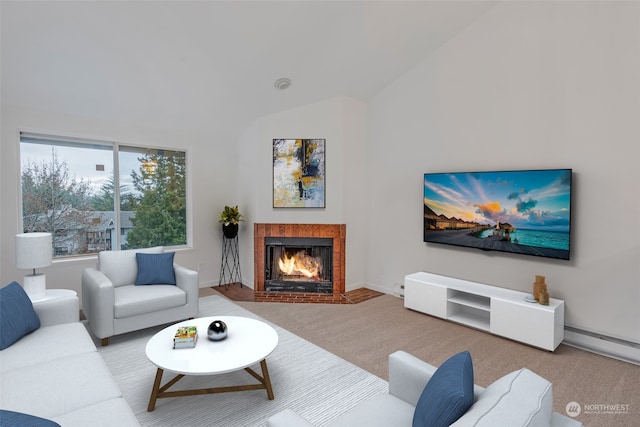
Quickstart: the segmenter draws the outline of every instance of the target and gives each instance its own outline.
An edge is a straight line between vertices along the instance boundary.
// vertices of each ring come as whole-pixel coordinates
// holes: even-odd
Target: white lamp
[[[33,274],[24,276],[24,289],[27,294],[33,301],[45,298],[46,282],[44,274],[36,274],[36,268],[40,268],[48,266],[52,264],[52,237],[51,233],[23,233],[16,235],[16,265],[18,269],[33,269]]]

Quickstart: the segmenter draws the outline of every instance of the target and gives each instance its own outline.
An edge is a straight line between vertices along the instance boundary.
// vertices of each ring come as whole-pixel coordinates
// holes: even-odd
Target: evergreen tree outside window
[[[121,159],[127,159],[129,164],[133,158],[137,159],[138,165],[137,170],[131,170],[129,174],[131,180],[136,202],[134,206],[135,214],[130,218],[133,227],[126,237],[126,248],[139,248],[157,246],[170,246],[185,245],[187,241],[186,212],[185,153],[178,151],[151,149],[142,150],[138,148],[121,146],[120,151]],[[126,199],[121,199],[121,209],[125,210]],[[120,174],[124,177],[127,171],[121,168]]]
[[[50,232],[53,236],[53,255],[58,258],[91,254],[101,251],[156,246],[179,246],[187,244],[186,182],[186,155],[184,151],[126,146],[115,143],[20,132],[22,227],[24,232]]]

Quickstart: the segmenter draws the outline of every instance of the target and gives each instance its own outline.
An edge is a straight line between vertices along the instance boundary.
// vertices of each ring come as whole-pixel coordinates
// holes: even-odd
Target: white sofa
[[[40,320],[40,327],[0,352],[0,409],[18,412],[44,418],[65,427],[85,427],[140,426],[131,409],[122,396],[121,390],[101,357],[84,325],[78,321],[78,306],[77,297],[75,297],[75,317],[69,318],[69,299],[49,301],[42,304],[34,303],[34,308]],[[14,424],[0,420],[0,425],[15,426],[26,424]]]
[[[91,332],[102,341],[102,345],[107,345],[109,337],[162,324],[196,317],[198,313],[199,290],[198,273],[175,264],[173,264],[176,286],[163,284],[139,286],[134,285],[138,271],[136,254],[164,254],[164,248],[160,246],[151,248],[114,251],[103,251],[98,254],[98,263],[96,267],[85,269],[82,276],[82,310],[88,321]]]
[[[538,427],[581,427],[582,423],[552,411],[552,384],[527,369],[521,369],[505,376],[493,383],[485,389],[476,385],[473,390],[474,398],[473,404],[451,427],[483,426],[488,427],[504,426],[515,427],[521,426]],[[381,393],[359,404],[328,424],[331,427],[351,427],[356,426],[379,427],[411,427],[416,406],[425,386],[435,372],[435,367],[405,352],[399,351],[389,355],[389,393]],[[294,412],[287,409],[276,414],[267,420],[267,427],[313,427],[313,425]]]

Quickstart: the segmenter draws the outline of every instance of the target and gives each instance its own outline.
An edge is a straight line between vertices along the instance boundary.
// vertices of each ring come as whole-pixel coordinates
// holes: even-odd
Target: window
[[[104,250],[139,248],[159,245],[176,246],[187,244],[186,191],[186,153],[182,151],[127,146],[109,142],[57,137],[22,132],[20,136],[22,206],[23,232],[50,232],[53,236],[53,257],[62,257],[91,254]]]

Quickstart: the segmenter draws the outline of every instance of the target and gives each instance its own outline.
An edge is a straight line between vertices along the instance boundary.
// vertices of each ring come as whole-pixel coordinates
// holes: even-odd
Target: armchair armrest
[[[84,270],[82,277],[82,309],[84,314],[88,320],[91,330],[96,337],[100,339],[109,337],[114,335],[114,327],[113,323],[115,298],[114,293],[114,286],[110,279],[103,273],[95,268],[88,268]]]
[[[302,417],[293,411],[289,409],[284,409],[284,410],[270,417],[267,421],[267,427],[315,427]]]
[[[174,271],[176,279],[176,286],[185,291],[187,295],[187,305],[191,306],[190,312],[193,317],[197,317],[199,309],[199,287],[198,272],[186,268],[176,264],[174,264]]]
[[[389,356],[389,393],[415,406],[425,386],[435,372],[437,368],[420,359],[410,354],[403,351],[396,351]]]

